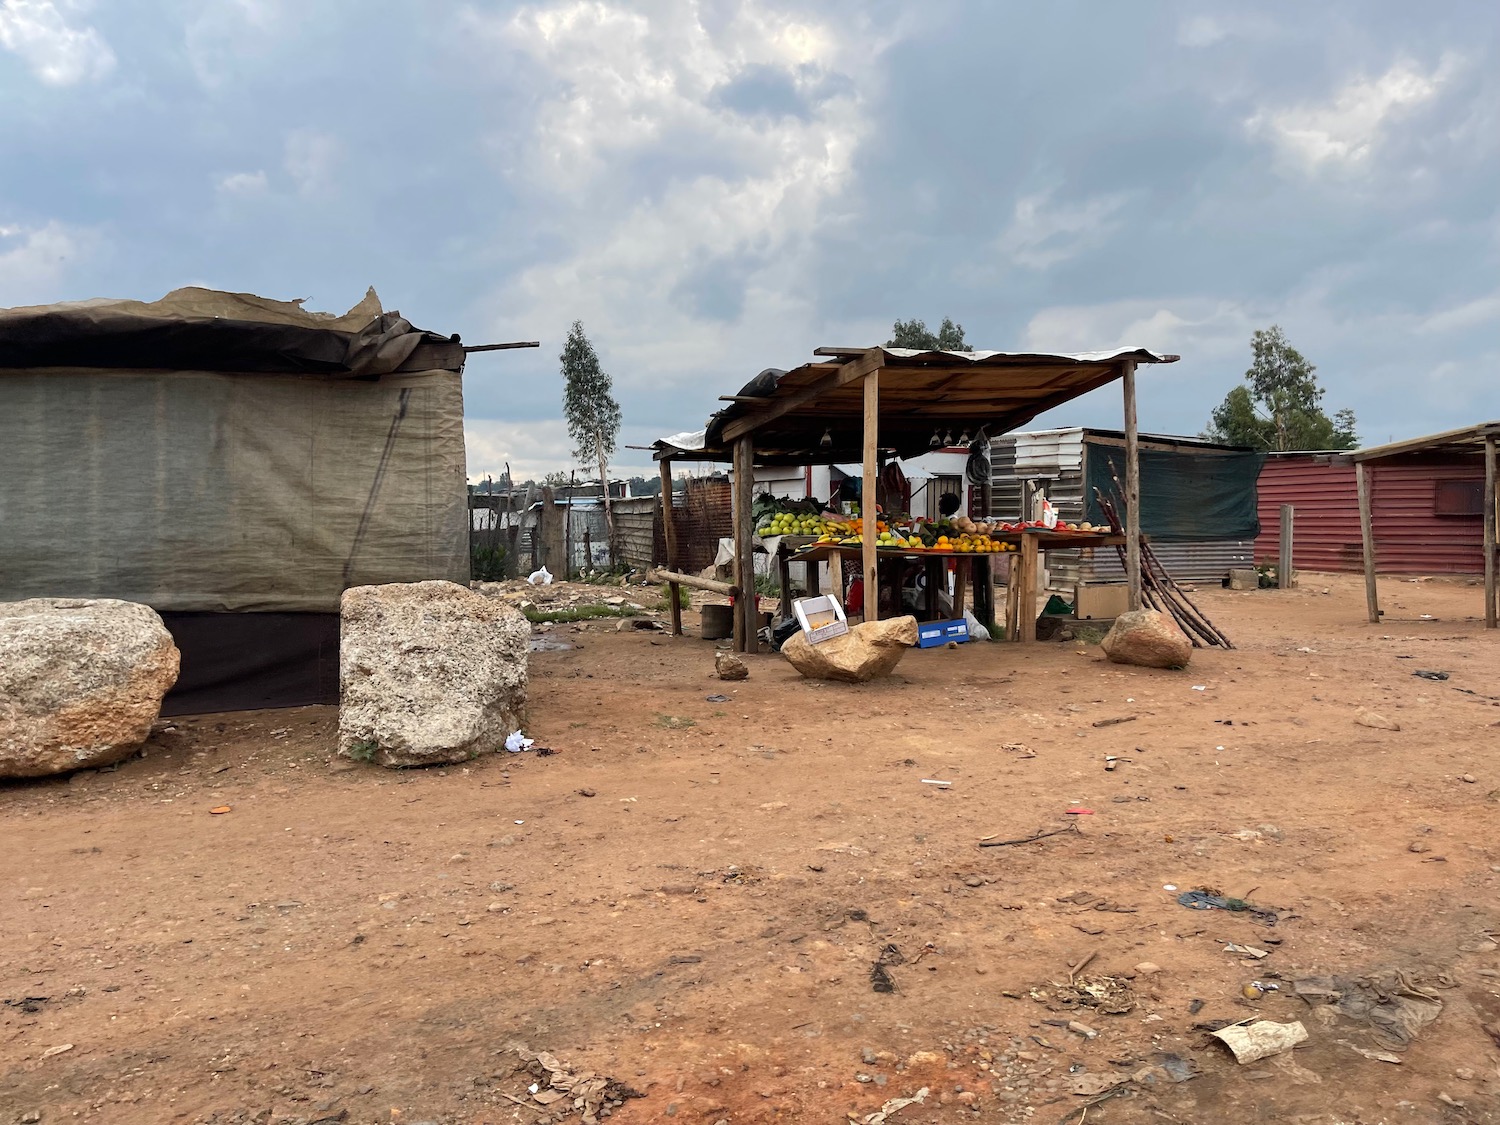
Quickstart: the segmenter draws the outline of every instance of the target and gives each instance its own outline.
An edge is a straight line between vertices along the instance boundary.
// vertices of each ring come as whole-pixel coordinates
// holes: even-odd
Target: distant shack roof
[[[1351,451],[1346,456],[1355,461],[1367,461],[1414,453],[1481,454],[1487,439],[1500,439],[1500,420],[1458,429]]]
[[[712,416],[704,430],[660,439],[653,446],[657,459],[730,460],[733,443],[746,434],[753,438],[756,464],[825,464],[858,462],[862,459],[863,377],[872,370],[879,370],[879,446],[901,459],[929,452],[934,434],[983,428],[992,437],[1014,430],[1046,411],[1122,377],[1126,363],[1171,363],[1179,357],[1137,348],[1077,353],[927,351],[878,347],[817,349],[819,360],[785,372],[769,368],[728,399],[729,405]]]
[[[374,290],[343,315],[304,311],[301,301],[278,301],[253,295],[184,287],[155,302],[102,299],[0,310],[0,369],[88,368],[264,374],[309,374],[348,378],[370,378],[392,373],[463,369],[465,349],[457,336],[444,336],[415,328],[397,312],[384,311]]]

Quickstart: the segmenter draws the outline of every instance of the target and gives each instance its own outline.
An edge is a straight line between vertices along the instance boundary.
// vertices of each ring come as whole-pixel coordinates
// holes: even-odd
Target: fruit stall
[[[1022,641],[1034,637],[1037,553],[1057,547],[1122,545],[1131,608],[1141,605],[1138,442],[1135,395],[1137,365],[1175,362],[1178,357],[1136,348],[1077,353],[948,352],[877,347],[816,349],[815,360],[789,371],[766,369],[737,394],[720,396],[727,405],[712,416],[703,430],[661,439],[652,446],[666,483],[673,461],[729,461],[733,469],[735,588],[754,590],[753,550],[756,538],[777,540],[778,565],[836,559],[834,582],[843,584],[843,559],[858,558],[866,621],[879,619],[881,578],[911,565],[954,566],[959,606],[969,587],[981,622],[994,622],[989,564],[998,556],[1010,558],[1006,637]],[[1081,525],[1042,526],[955,520],[947,527],[882,511],[880,484],[886,466],[948,444],[945,434],[973,433],[967,476],[983,493],[982,511],[990,511],[989,442],[1053,408],[1113,382],[1123,384],[1125,475],[1122,490],[1123,536]],[[755,467],[850,463],[862,465],[864,494],[859,513],[805,510],[758,522],[755,511]],[[754,652],[758,630],[756,598],[736,600],[735,648]],[[668,569],[672,568],[675,532],[669,504],[663,513]]]
[[[894,516],[876,519],[876,553],[879,587],[899,600],[904,580],[920,570],[921,602],[910,608],[922,621],[964,617],[968,592],[977,589],[984,574],[975,563],[995,555],[1015,556],[1006,586],[1005,636],[1013,640],[1035,640],[1035,616],[1021,613],[1028,595],[1035,600],[1038,551],[1123,544],[1124,539],[1090,523],[978,521],[962,516],[939,520]],[[809,593],[819,593],[817,564],[828,562],[839,601],[857,612],[863,611],[864,592],[854,601],[844,583],[845,562],[863,558],[863,519],[830,511],[808,515],[805,502],[788,502],[792,510],[761,517],[755,532],[763,541],[776,543],[781,582],[783,616],[791,616],[791,564],[808,563]],[[953,570],[952,594],[947,593],[946,572]]]

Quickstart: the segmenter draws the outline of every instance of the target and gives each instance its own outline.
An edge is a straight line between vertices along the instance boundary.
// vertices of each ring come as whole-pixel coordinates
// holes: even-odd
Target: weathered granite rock
[[[795,634],[783,644],[781,652],[803,675],[810,678],[838,680],[848,682],[863,682],[890,674],[908,649],[918,642],[918,629],[915,617],[905,616],[875,623],[866,622],[851,626],[848,633],[811,645],[802,633]]]
[[[749,675],[749,670],[744,661],[738,656],[730,652],[717,652],[715,656],[715,669],[717,677],[721,680],[730,681],[739,681],[747,679]]]
[[[506,737],[524,726],[530,624],[517,609],[448,581],[356,587],[343,592],[341,609],[339,754],[395,768],[460,762],[502,749]]]
[[[180,655],[159,616],[146,605],[110,599],[43,599],[0,604],[0,777],[37,777],[108,765],[130,756],[147,738],[160,710],[163,697],[177,680]]]
[[[1139,610],[1122,613],[1100,643],[1111,662],[1158,668],[1181,668],[1188,664],[1192,651],[1192,643],[1171,618],[1154,610]]]

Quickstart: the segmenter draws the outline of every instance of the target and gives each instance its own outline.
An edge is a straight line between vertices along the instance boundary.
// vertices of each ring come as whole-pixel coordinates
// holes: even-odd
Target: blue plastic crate
[[[919,648],[929,648],[944,645],[950,642],[964,643],[970,640],[966,620],[960,620],[919,623]]]

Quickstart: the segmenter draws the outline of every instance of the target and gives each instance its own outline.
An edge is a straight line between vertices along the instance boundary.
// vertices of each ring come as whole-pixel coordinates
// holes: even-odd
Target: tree
[[[930,332],[923,320],[917,319],[906,321],[894,321],[892,337],[884,346],[925,350],[966,351],[970,350],[964,339],[964,331],[962,326],[945,317],[937,333]]]
[[[581,321],[574,321],[560,357],[562,375],[565,381],[564,410],[569,434],[575,445],[575,457],[585,466],[597,465],[602,489],[611,564],[617,564],[617,539],[608,482],[608,459],[614,453],[621,422],[620,408],[612,394],[612,380],[601,368],[596,352],[586,336]]]
[[[1325,392],[1315,376],[1316,367],[1291,346],[1279,325],[1252,333],[1252,364],[1245,374],[1245,383],[1233,388],[1213,411],[1205,438],[1230,444],[1251,446],[1263,451],[1353,449],[1358,444],[1354,411],[1340,408],[1331,419],[1320,405]]]

